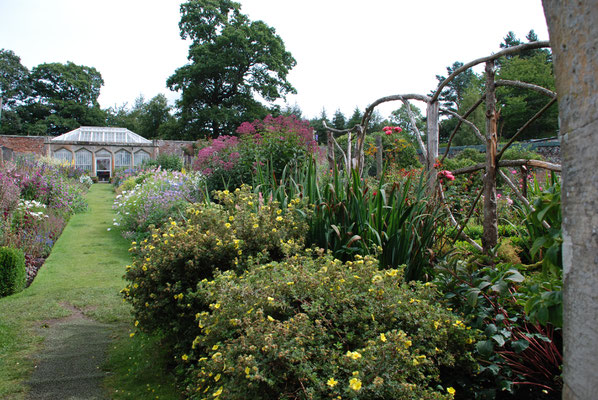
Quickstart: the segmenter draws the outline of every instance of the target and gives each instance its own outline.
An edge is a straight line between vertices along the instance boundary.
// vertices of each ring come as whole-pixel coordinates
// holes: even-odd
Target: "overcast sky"
[[[330,118],[338,108],[349,118],[356,106],[363,109],[378,98],[392,94],[411,93],[427,94],[437,86],[436,74],[446,75],[446,67],[456,61],[467,62],[499,50],[499,44],[508,31],[513,31],[522,40],[530,29],[534,29],[541,41],[549,39],[540,0],[503,0],[499,2],[486,0],[368,0],[240,0],[242,11],[253,20],[262,20],[275,28],[298,63],[287,77],[299,94],[287,97],[288,105],[298,104],[306,118],[318,116],[324,107]],[[131,105],[140,94],[147,100],[163,92],[172,103],[179,95],[166,88],[166,80],[176,69],[187,62],[188,43],[179,37],[180,0],[0,0],[0,48],[13,50],[28,69],[45,62],[73,63],[94,67],[100,71],[105,82],[99,100],[103,108],[127,103]],[[401,104],[393,104],[379,109],[384,117]]]

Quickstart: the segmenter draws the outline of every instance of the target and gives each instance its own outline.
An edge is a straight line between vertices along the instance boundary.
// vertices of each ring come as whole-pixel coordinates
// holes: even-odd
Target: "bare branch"
[[[464,123],[472,128],[476,136],[485,144],[486,140],[477,127],[477,126],[470,121],[461,116],[457,113],[451,110],[447,109],[441,109],[440,111],[451,115],[458,119],[459,119],[460,123]]]
[[[450,208],[446,202],[444,195],[444,192],[441,185],[439,184],[440,199],[443,204],[448,212],[450,220],[454,227],[458,228],[460,232],[460,237],[466,241],[479,251],[483,251],[482,247],[467,235],[461,231],[464,231],[454,217]]]
[[[511,180],[504,172],[499,170],[500,175],[510,187],[516,195],[528,208],[532,210],[532,212],[536,210],[535,209],[527,199],[521,193],[514,183]],[[545,221],[543,219],[542,224],[546,229],[550,229],[550,225]]]
[[[323,123],[323,127],[329,131],[338,134],[344,134],[349,132],[355,130],[358,125],[357,125],[352,128],[345,129],[341,130],[331,127],[328,126],[324,120],[321,122]]]
[[[451,145],[453,139],[460,127],[463,122],[463,120],[459,119],[459,121],[457,125],[451,134],[449,138],[445,152],[441,160],[440,159],[441,164],[447,156],[449,152]],[[485,97],[485,92],[480,99],[462,116],[463,119],[467,119],[470,114],[484,101]]]
[[[505,80],[497,80],[495,83],[496,86],[509,86],[516,87],[533,90],[540,93],[552,98],[557,98],[557,93],[550,90],[540,86],[524,82],[519,81]]]
[[[548,103],[523,125],[513,136],[506,145],[504,145],[500,152],[499,152],[497,156],[497,160],[500,160],[507,148],[516,140],[519,135],[537,119],[557,101],[557,97],[553,97],[549,103]]]
[[[416,136],[416,138],[421,150],[424,158],[424,162],[427,163],[427,151],[426,146],[425,146],[421,137],[421,133],[417,127],[415,117],[410,107],[410,104],[408,100],[404,99],[402,101],[406,107],[408,115],[410,119],[410,121],[414,129]]]
[[[513,167],[517,166],[536,167],[545,169],[557,172],[561,172],[561,165],[551,163],[538,160],[534,160],[521,159],[517,160],[506,160],[498,162],[498,167]],[[484,163],[480,163],[472,166],[466,167],[452,171],[452,175],[459,175],[473,172],[484,169],[487,165]]]
[[[550,47],[549,41],[536,41],[507,48],[494,54],[474,60],[466,64],[454,71],[440,84],[430,101],[437,101],[443,88],[449,84],[457,75],[476,65],[497,59],[504,56],[518,53],[522,51],[527,50]]]
[[[364,127],[364,130],[367,130],[367,124],[368,124],[372,114],[375,107],[383,103],[393,101],[399,101],[409,99],[417,100],[422,101],[428,103],[430,100],[429,96],[416,94],[405,94],[403,95],[393,95],[380,98],[368,106],[365,111],[360,125]]]

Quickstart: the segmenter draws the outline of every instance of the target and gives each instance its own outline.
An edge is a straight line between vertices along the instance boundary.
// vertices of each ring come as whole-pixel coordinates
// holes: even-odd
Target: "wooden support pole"
[[[330,170],[334,170],[335,166],[334,144],[334,140],[332,131],[327,131],[327,156],[328,166]]]
[[[429,182],[431,193],[435,192],[437,180],[437,172],[435,166],[434,166],[437,161],[438,157],[439,127],[439,105],[438,101],[427,103],[427,112],[426,110],[427,118],[427,170],[430,175]]]
[[[485,68],[486,79],[486,172],[483,179],[484,187],[484,215],[482,241],[482,245],[484,253],[488,253],[498,243],[496,182],[497,168],[497,126],[498,114],[496,110],[495,81],[495,74],[494,61],[488,61]]]

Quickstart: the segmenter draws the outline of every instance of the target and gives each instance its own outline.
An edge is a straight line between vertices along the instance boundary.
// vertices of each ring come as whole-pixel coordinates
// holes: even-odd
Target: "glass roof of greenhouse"
[[[82,127],[66,133],[50,140],[53,142],[89,142],[114,143],[152,144],[152,142],[133,132],[125,128],[111,127]]]

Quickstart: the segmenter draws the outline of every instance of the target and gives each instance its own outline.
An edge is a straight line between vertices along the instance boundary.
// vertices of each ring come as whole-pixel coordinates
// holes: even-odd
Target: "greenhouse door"
[[[110,182],[111,172],[111,157],[97,156],[96,159],[96,175],[99,181],[106,182]]]

